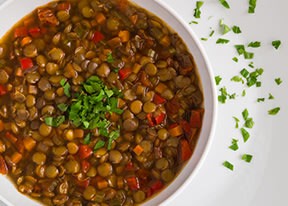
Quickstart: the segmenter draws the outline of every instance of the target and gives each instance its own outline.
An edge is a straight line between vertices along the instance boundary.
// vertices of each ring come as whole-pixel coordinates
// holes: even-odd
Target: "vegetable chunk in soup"
[[[136,205],[148,200],[152,196],[162,191],[168,184],[172,182],[192,155],[201,129],[204,110],[200,80],[192,56],[179,36],[158,18],[144,10],[126,1],[98,0],[74,0],[53,2],[35,10],[16,24],[0,41],[0,173],[8,176],[20,192],[46,205],[106,205],[117,206]]]

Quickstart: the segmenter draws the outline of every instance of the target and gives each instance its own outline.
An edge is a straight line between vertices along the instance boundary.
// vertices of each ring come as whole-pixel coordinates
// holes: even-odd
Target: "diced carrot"
[[[177,124],[172,124],[174,125],[171,125],[168,131],[169,132],[171,136],[176,137],[181,136],[183,134],[183,130],[181,126]]]
[[[136,24],[138,19],[138,15],[136,14],[131,16],[130,17],[131,22],[135,25]]]
[[[155,126],[155,123],[153,118],[152,113],[148,113],[146,116],[146,117],[148,121],[148,125],[151,127]]]
[[[149,79],[148,75],[144,72],[142,72],[140,76],[140,80],[143,85],[148,87],[152,87],[152,84],[150,80]]]
[[[0,155],[0,174],[6,175],[7,173],[8,175],[8,168],[5,160],[1,154]]]
[[[28,36],[24,37],[21,41],[21,46],[24,47],[26,45],[31,43],[32,41],[31,37]]]
[[[60,10],[70,10],[71,6],[72,5],[68,2],[62,2],[64,3],[60,3],[57,5],[57,9]]]
[[[106,19],[105,15],[102,13],[97,13],[96,16],[96,20],[98,24],[104,24],[106,20]]]
[[[137,145],[133,150],[133,151],[137,156],[141,155],[144,150],[140,145]]]
[[[190,124],[192,128],[201,128],[202,124],[202,114],[204,110],[202,109],[196,109],[198,110],[193,110],[191,111]]]
[[[11,157],[10,159],[12,163],[16,165],[16,164],[20,162],[23,156],[21,156],[23,155],[18,152],[14,152]]]
[[[188,160],[192,155],[192,151],[188,142],[186,139],[181,139],[180,142],[179,146],[180,146],[179,150],[180,154],[180,160],[183,161],[183,162]]]
[[[125,179],[129,188],[132,190],[136,190],[140,189],[140,186],[138,178],[135,176],[128,176],[130,177],[126,177]]]
[[[118,99],[117,107],[121,109],[126,105],[126,103],[123,99],[119,98]]]
[[[133,65],[132,71],[133,73],[138,74],[138,73],[141,69],[142,66],[140,64],[136,63]]]
[[[79,148],[78,153],[78,157],[81,159],[85,159],[91,156],[93,152],[91,148],[87,145],[80,145]]]
[[[163,104],[167,101],[166,99],[157,94],[155,94],[154,97],[153,101],[156,105]]]
[[[15,144],[17,142],[17,138],[12,134],[10,132],[6,132],[5,135],[6,138],[10,141]]]
[[[123,31],[119,31],[118,35],[120,38],[122,42],[128,42],[130,38],[130,32],[126,30],[121,30]]]
[[[52,25],[55,26],[59,24],[59,22],[52,10],[47,8],[41,8],[37,10],[38,17],[41,23],[47,23]]]
[[[14,34],[14,38],[23,37],[27,36],[28,34],[27,28],[25,27],[17,27],[19,28],[15,28]]]
[[[170,36],[166,35],[160,40],[160,44],[165,47],[166,47],[170,46],[171,42],[169,37]]]
[[[30,137],[25,137],[23,140],[23,144],[26,150],[28,151],[32,151],[36,145],[36,141],[32,138]]]
[[[88,160],[83,160],[81,163],[81,169],[83,173],[87,173],[91,166],[90,162],[86,161]]]
[[[0,131],[1,133],[4,129],[4,123],[1,119],[0,121]]]
[[[19,153],[23,154],[25,149],[24,144],[22,139],[18,138],[17,143],[16,141],[15,145]]]
[[[155,91],[159,94],[162,94],[167,88],[167,86],[165,84],[161,83],[160,83],[155,87]]]
[[[84,130],[82,129],[74,129],[74,137],[77,138],[83,138],[84,136]]]
[[[120,80],[123,80],[127,78],[132,73],[132,69],[129,67],[124,68],[120,69],[118,73]]]
[[[181,120],[180,123],[180,124],[184,131],[187,135],[190,135],[191,131],[191,127],[189,123],[185,120]]]
[[[108,187],[108,183],[105,179],[101,178],[101,179],[97,181],[97,186],[99,190],[100,190],[104,189]]]

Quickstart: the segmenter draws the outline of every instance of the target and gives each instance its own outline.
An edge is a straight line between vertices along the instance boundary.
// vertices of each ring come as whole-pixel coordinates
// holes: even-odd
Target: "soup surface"
[[[46,205],[110,205],[115,206],[139,204],[163,190],[175,177],[192,155],[201,128],[204,109],[200,81],[191,55],[178,35],[164,24],[161,20],[142,9],[122,0],[70,0],[50,3],[33,11],[13,27],[0,42],[0,173],[9,176],[20,192]]]

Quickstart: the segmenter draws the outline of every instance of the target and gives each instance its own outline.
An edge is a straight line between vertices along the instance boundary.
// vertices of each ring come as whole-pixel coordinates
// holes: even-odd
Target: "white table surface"
[[[211,30],[215,30],[214,36],[207,41],[202,41],[212,64],[214,73],[222,76],[221,87],[226,86],[228,91],[240,94],[235,100],[230,100],[225,105],[220,104],[218,110],[219,114],[214,142],[203,166],[189,186],[178,196],[171,201],[162,205],[169,206],[179,205],[184,206],[267,206],[288,206],[287,188],[288,182],[288,170],[287,159],[288,155],[286,129],[288,113],[286,104],[288,99],[288,53],[288,29],[287,25],[288,13],[288,2],[283,0],[258,0],[255,14],[247,14],[248,0],[238,1],[228,0],[232,9],[226,9],[219,4],[218,0],[204,0],[201,17],[198,25],[190,25],[199,37],[208,37]],[[230,81],[231,77],[238,74],[240,70],[248,65],[250,61],[246,61],[240,56],[238,64],[230,60],[237,55],[233,45],[238,44],[246,44],[256,40],[262,42],[262,47],[255,49],[247,49],[256,53],[253,61],[255,66],[264,68],[264,73],[261,78],[262,88],[246,88],[247,95],[241,98],[241,92],[245,86]],[[250,131],[251,137],[247,143],[243,143],[240,132],[234,128],[234,122],[231,116],[236,116],[242,119],[241,114],[244,108],[248,109],[255,122],[255,127]],[[193,12],[196,0],[164,0],[185,19],[187,23],[194,19]],[[222,37],[219,32],[219,19],[223,19],[228,26],[239,25],[243,34],[237,35],[231,32]],[[228,149],[233,137],[239,139],[240,149],[235,152]],[[277,116],[268,116],[266,111],[279,105],[282,109]],[[233,173],[221,165],[224,160],[230,160],[235,166]],[[241,162],[241,155],[245,153],[253,154],[253,159],[251,163]],[[216,40],[220,37],[230,39],[228,45],[215,45]],[[271,46],[271,42],[279,38],[283,43],[277,51]],[[281,77],[283,82],[279,87],[273,82],[276,77]],[[266,97],[265,103],[257,103],[256,100],[260,97]],[[268,100],[268,93],[275,95],[275,100]],[[4,205],[0,201],[0,206]]]

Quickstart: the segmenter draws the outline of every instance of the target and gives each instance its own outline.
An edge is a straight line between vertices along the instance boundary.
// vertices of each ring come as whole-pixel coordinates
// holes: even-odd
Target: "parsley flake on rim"
[[[279,85],[283,82],[282,81],[281,78],[276,78],[275,81],[276,84]]]
[[[250,163],[252,160],[253,156],[249,154],[243,154],[241,159],[248,163]]]
[[[248,13],[255,13],[256,6],[257,0],[249,0],[249,4]]]
[[[248,47],[257,48],[261,47],[261,42],[257,41],[253,42],[250,42],[248,45]]]
[[[273,42],[272,40],[272,45],[276,50],[280,47],[281,43],[281,41],[279,40],[274,40]]]
[[[201,17],[201,13],[200,8],[203,6],[204,2],[202,1],[197,1],[196,4],[196,8],[194,10],[194,17],[196,18],[200,18]]]
[[[216,44],[226,44],[230,42],[230,40],[221,38],[219,38],[216,42]]]
[[[231,150],[236,151],[239,149],[238,142],[238,140],[236,139],[232,139],[232,142],[230,146],[229,147]]]
[[[226,0],[219,0],[219,1],[225,8],[230,9],[230,6]]]
[[[226,162],[223,162],[223,166],[227,168],[232,171],[234,170],[234,165],[228,161],[224,161]]]
[[[242,32],[239,26],[234,25],[232,28],[232,30],[235,34],[239,34],[242,33]]]
[[[268,111],[268,114],[271,115],[277,115],[279,113],[280,109],[280,107],[275,107],[277,108],[274,108]]]
[[[248,131],[246,129],[242,128],[241,127],[241,132],[244,142],[246,143],[250,137],[250,135]]]
[[[216,85],[219,85],[222,79],[221,76],[217,75],[219,76],[215,76],[215,79]]]

